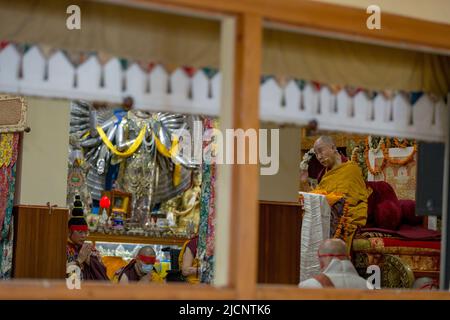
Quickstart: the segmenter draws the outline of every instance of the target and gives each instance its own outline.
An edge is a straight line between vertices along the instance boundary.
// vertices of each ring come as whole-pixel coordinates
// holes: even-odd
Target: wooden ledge
[[[121,285],[109,283],[84,282],[80,290],[68,290],[65,281],[57,280],[11,280],[0,282],[0,300],[9,300],[23,299],[30,300],[36,299],[61,300],[193,300],[233,300],[238,298],[236,290],[229,288],[217,288],[206,285],[198,285],[194,286],[187,284],[172,283],[168,284],[133,284]],[[436,291],[390,290],[319,289],[300,289],[295,286],[277,285],[258,285],[255,297],[249,299],[264,300],[450,300],[450,292]]]
[[[339,289],[301,289],[296,286],[276,285],[258,285],[257,290],[257,295],[256,299],[271,300],[450,300],[450,292],[440,291],[421,291],[393,289],[373,290]]]
[[[37,299],[60,300],[230,300],[235,298],[234,290],[226,288],[217,288],[207,285],[195,285],[177,283],[163,284],[143,284],[139,283],[125,284],[119,284],[95,282],[83,282],[79,290],[75,289],[71,290],[67,288],[65,281],[59,280],[12,280],[0,282],[0,300],[12,300],[21,299],[32,300]]]
[[[291,206],[300,207],[300,203],[295,202],[291,202],[275,201],[271,201],[261,200],[260,199],[259,204],[266,205],[272,205],[287,206]]]
[[[101,242],[122,243],[145,244],[173,245],[182,246],[190,238],[172,237],[150,237],[139,235],[134,235],[106,234],[94,232],[96,233],[90,233],[87,239],[88,241]]]

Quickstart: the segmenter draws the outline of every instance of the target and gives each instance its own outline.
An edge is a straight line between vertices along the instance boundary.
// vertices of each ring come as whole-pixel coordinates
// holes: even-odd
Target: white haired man
[[[303,288],[348,288],[367,289],[366,280],[360,276],[358,274],[347,254],[345,242],[339,239],[328,239],[323,242],[318,251],[321,273],[311,278],[301,282],[298,287]]]

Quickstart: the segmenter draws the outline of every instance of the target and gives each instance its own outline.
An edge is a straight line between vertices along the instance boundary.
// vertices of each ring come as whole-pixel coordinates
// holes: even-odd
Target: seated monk
[[[137,253],[136,257],[129,262],[126,266],[117,271],[114,277],[113,282],[125,283],[131,282],[155,282],[160,283],[164,281],[155,270],[154,265],[156,261],[156,254],[152,246],[143,246]]]
[[[197,284],[200,282],[199,273],[200,264],[197,255],[198,249],[198,234],[196,236],[189,240],[185,242],[180,253],[179,258],[179,264],[182,270],[182,274],[185,278],[186,281],[192,284]]]
[[[327,239],[319,246],[318,255],[320,265],[321,273],[311,278],[301,282],[299,285],[300,288],[323,288],[327,287],[338,288],[348,288],[367,289],[366,279],[360,277],[346,252],[346,245],[341,239]]]
[[[366,187],[360,167],[355,163],[351,161],[344,162],[342,157],[339,153],[333,140],[327,136],[323,136],[316,140],[314,147],[315,154],[318,160],[325,168],[318,185],[316,189],[311,192],[316,193],[323,193],[327,195],[333,194],[339,197],[344,197],[348,211],[344,212],[333,238],[340,238],[346,242],[347,252],[350,253],[351,245],[353,237],[358,227],[365,226],[367,217],[368,198],[371,192]]]
[[[80,196],[76,196],[76,200],[72,211],[72,215],[68,222],[69,230],[69,238],[66,247],[67,268],[68,270],[70,265],[77,265],[81,270],[81,280],[109,280],[107,275],[106,268],[103,264],[99,253],[92,244],[84,242],[88,235],[88,226],[83,214],[82,204],[80,200]]]

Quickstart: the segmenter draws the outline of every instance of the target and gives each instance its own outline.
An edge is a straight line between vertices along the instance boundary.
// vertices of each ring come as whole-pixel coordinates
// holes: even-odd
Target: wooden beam
[[[448,36],[450,32],[450,24],[441,24],[402,16],[381,11],[381,30],[371,30],[367,28],[366,21],[369,16],[364,9],[329,4],[313,1],[300,1],[282,0],[282,5],[271,3],[267,13],[263,13],[268,21],[281,23],[309,31],[313,30],[316,35],[323,35],[353,41],[370,43],[423,51],[437,51],[441,53],[450,54],[450,40]]]
[[[151,237],[140,235],[132,236],[134,235],[106,234],[98,232],[92,232],[87,238],[88,241],[99,242],[125,243],[144,244],[172,245],[182,246],[190,238],[174,237]]]
[[[365,290],[349,289],[330,289],[326,288],[318,290],[316,289],[300,289],[295,286],[271,285],[258,285],[256,299],[271,300],[276,300],[280,299],[287,300],[450,300],[450,292],[440,291],[418,291],[402,289]]]
[[[32,299],[71,300],[75,299],[86,300],[96,300],[100,299],[115,300],[195,300],[203,299],[227,300],[236,298],[233,289],[217,288],[207,285],[197,285],[194,291],[192,285],[186,284],[169,283],[165,284],[140,283],[120,284],[113,284],[109,282],[82,282],[80,290],[69,290],[66,285],[66,281],[32,280],[12,280],[10,281],[0,281],[0,300],[13,299]]]
[[[413,47],[417,50],[434,50],[450,54],[450,24],[443,24],[411,18],[389,13],[381,12],[381,30],[369,30],[366,26],[366,21],[369,16],[364,9],[343,6],[307,0],[194,0],[139,0],[137,1],[156,4],[162,7],[179,8],[189,8],[198,10],[218,12],[228,14],[252,14],[259,15],[268,21],[280,23],[295,27],[348,36],[357,39],[367,39],[397,46]]]
[[[29,299],[72,300],[76,299],[85,300],[162,300],[166,299],[175,300],[232,300],[238,297],[233,289],[217,288],[205,285],[197,285],[194,291],[192,285],[184,284],[167,284],[163,285],[134,283],[117,285],[109,283],[91,282],[82,284],[81,290],[68,290],[65,281],[31,280],[12,280],[0,282],[0,300]],[[282,299],[287,300],[363,300],[450,300],[450,292],[440,291],[385,290],[326,289],[317,290],[313,289],[300,289],[295,286],[273,285],[259,285],[256,290],[253,299],[274,300]]]
[[[237,289],[238,299],[252,299],[254,296],[257,277],[258,225],[258,197],[259,169],[257,164],[234,164],[233,169],[232,192],[232,214],[231,229],[232,235],[231,239],[230,254],[233,258],[230,277],[232,288]],[[245,14],[237,17],[237,26],[235,62],[235,90],[234,117],[233,122],[234,128],[243,130],[252,129],[259,130],[259,92],[261,68],[262,17],[252,14]],[[245,153],[248,160],[249,146],[247,142]]]
[[[298,202],[291,202],[279,201],[275,201],[261,200],[260,199],[259,204],[268,205],[276,205],[291,206],[300,207],[300,203]]]
[[[259,7],[262,1],[260,0],[192,0],[120,0],[113,0],[119,3],[129,3],[140,4],[151,3],[155,8],[173,10],[181,10],[192,9],[196,11],[203,11],[218,12],[228,14],[237,14],[252,13],[257,14],[261,11]]]

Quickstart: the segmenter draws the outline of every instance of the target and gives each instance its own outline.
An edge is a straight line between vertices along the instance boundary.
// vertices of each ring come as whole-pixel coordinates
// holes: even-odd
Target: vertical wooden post
[[[442,290],[448,290],[450,286],[450,218],[450,208],[449,204],[450,196],[450,128],[446,127],[445,148],[444,171],[444,180],[442,204],[442,220],[441,227],[442,231],[441,246],[440,271],[440,283],[439,288]],[[450,93],[447,94],[447,105],[450,106]],[[447,114],[447,119],[450,119],[450,113]]]
[[[217,196],[215,197],[216,203],[215,249],[215,262],[214,285],[219,286],[229,286],[230,282],[231,263],[230,252],[231,225],[232,199],[232,166],[227,164],[217,164],[217,177],[216,184]],[[222,19],[221,24],[221,50],[220,54],[221,86],[220,129],[221,133],[225,133],[227,129],[233,128],[234,83],[236,28],[236,20],[234,16],[227,16]]]
[[[234,164],[232,172],[232,201],[231,206],[232,210],[230,255],[231,259],[230,268],[230,284],[236,291],[237,299],[252,299],[256,297],[257,267],[258,235],[258,196],[259,168],[257,164]],[[237,17],[237,27],[235,51],[234,95],[233,124],[235,129],[259,129],[259,96],[261,65],[262,31],[262,16],[246,13]],[[248,163],[249,146],[247,142],[245,150],[247,162]]]

